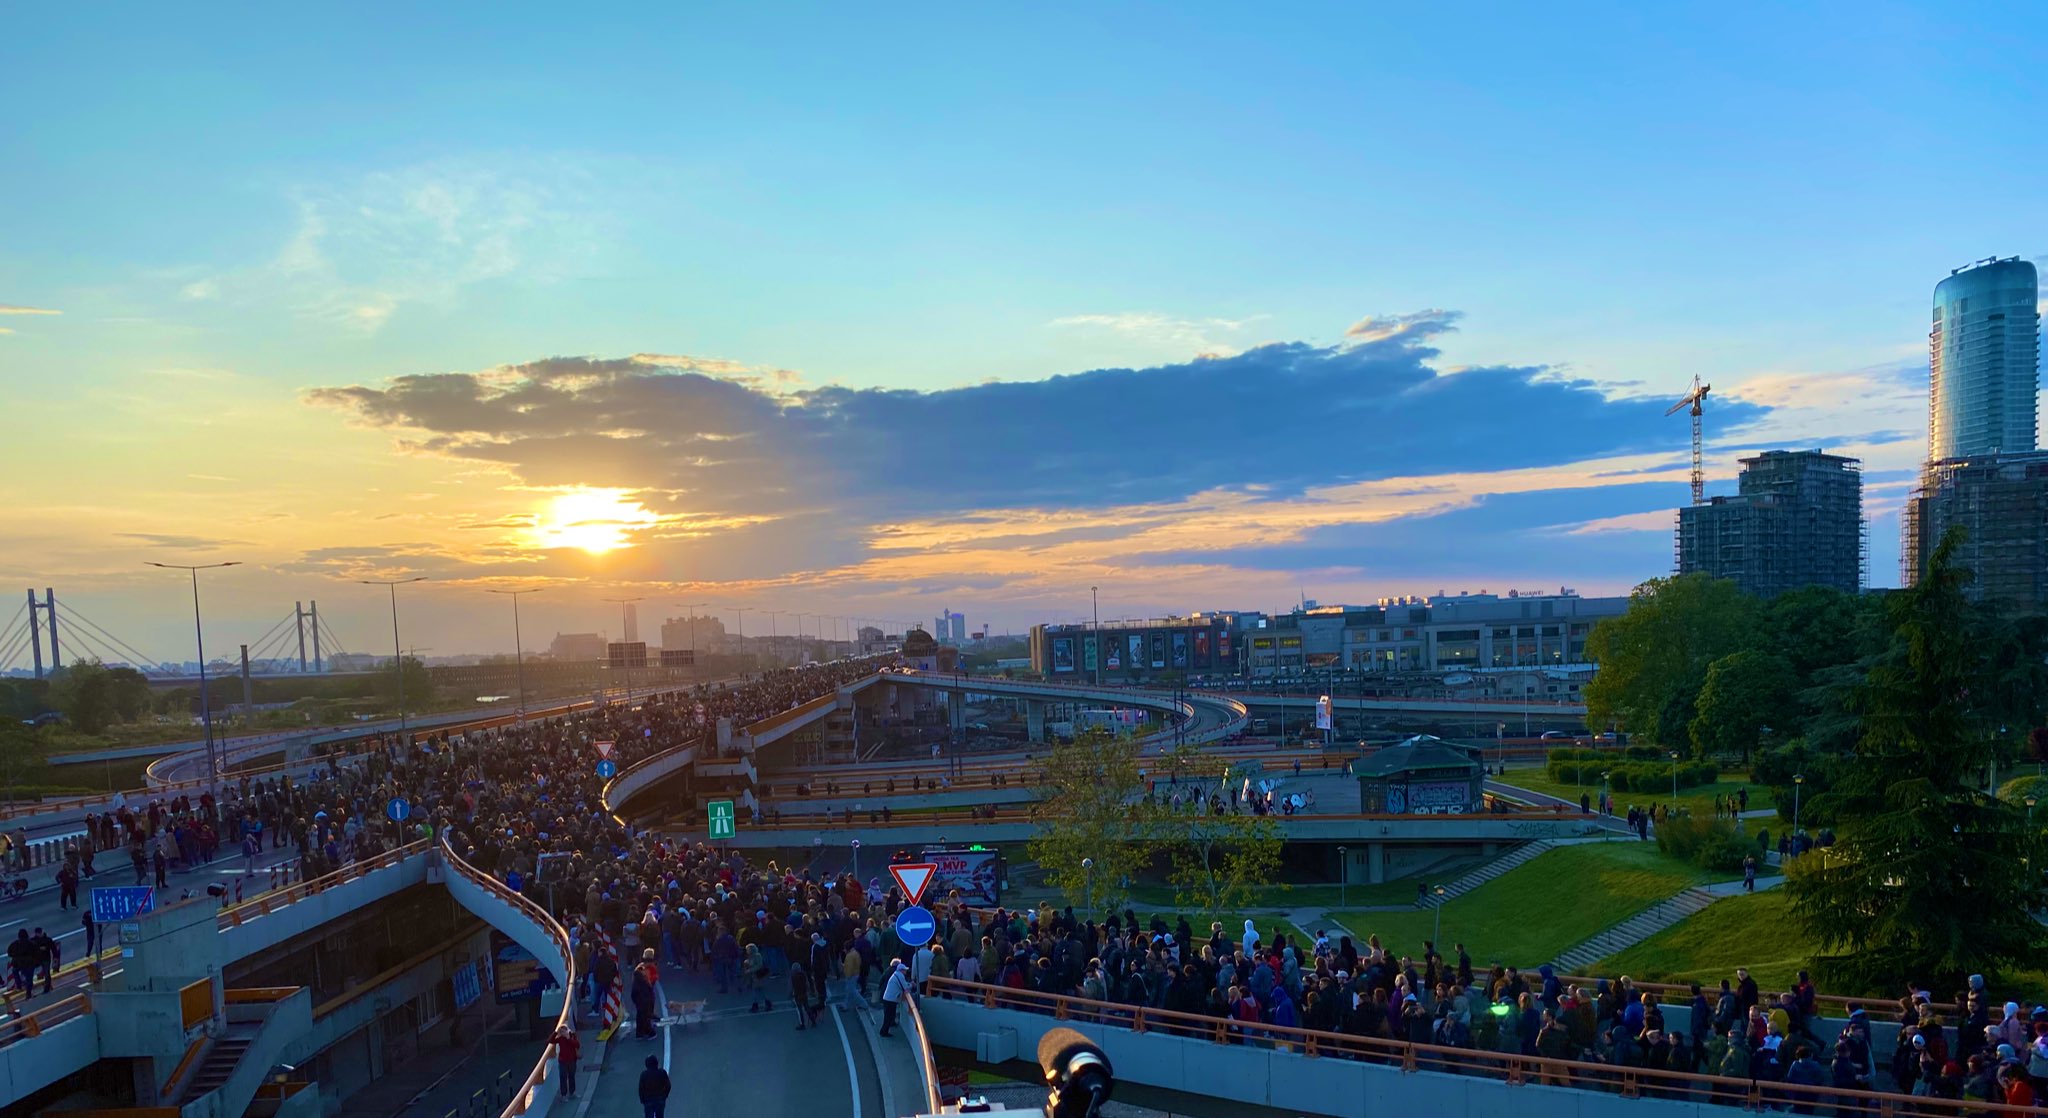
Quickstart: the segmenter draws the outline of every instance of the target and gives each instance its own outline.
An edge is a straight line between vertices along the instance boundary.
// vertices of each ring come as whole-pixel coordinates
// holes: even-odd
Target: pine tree
[[[1832,987],[1864,991],[1894,991],[1906,980],[1922,980],[1950,990],[1971,973],[1994,973],[2026,961],[2048,938],[2032,914],[2042,905],[2040,846],[2020,810],[1989,795],[1982,786],[1997,751],[1995,720],[1986,709],[1990,671],[1963,589],[1970,575],[1953,564],[1956,536],[1944,537],[1917,586],[1887,595],[1890,644],[1843,698],[1862,726],[1855,753],[1839,762],[1832,787],[1815,805],[1840,823],[1840,842],[1802,858],[1787,880],[1794,917],[1823,947],[1816,966]]]

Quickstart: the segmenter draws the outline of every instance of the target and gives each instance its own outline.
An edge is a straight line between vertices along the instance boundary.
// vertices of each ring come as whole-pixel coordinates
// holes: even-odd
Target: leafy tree
[[[1971,613],[1962,591],[1969,574],[1954,563],[1957,532],[1944,536],[1918,585],[1886,596],[1891,642],[1848,701],[1862,719],[1863,731],[1855,754],[1839,760],[1830,790],[1816,798],[1842,829],[1833,849],[1801,860],[1789,873],[1792,912],[1825,953],[1816,962],[1831,984],[1858,990],[1895,989],[1903,978],[1959,984],[1970,973],[1995,973],[2032,959],[2047,937],[2032,915],[2045,901],[2040,875],[2030,864],[2044,852],[2020,810],[1977,787],[1996,751],[1995,726],[1986,716],[1986,678],[1994,669],[1966,619]]]
[[[422,661],[415,657],[407,656],[402,661],[403,700],[406,710],[419,710],[431,704],[435,689],[430,673]],[[399,699],[398,689],[401,673],[394,670],[393,661],[387,660],[381,664],[378,680],[378,696],[396,709]]]
[[[1696,757],[1739,752],[1746,763],[1759,742],[1762,727],[1782,728],[1791,700],[1792,667],[1781,657],[1747,648],[1715,660],[1707,670],[1688,731]]]
[[[1145,841],[1150,813],[1143,801],[1140,748],[1134,739],[1097,728],[1081,731],[1071,743],[1055,743],[1045,760],[1043,789],[1030,814],[1037,829],[1028,844],[1029,855],[1045,872],[1047,883],[1068,897],[1090,896],[1096,913],[1121,907],[1128,898],[1128,883],[1146,864],[1149,852]],[[1092,869],[1082,864],[1092,859]]]
[[[17,721],[0,722],[0,793],[8,802],[12,802],[14,789],[27,783],[43,769],[45,762],[45,744],[41,735],[33,732]]]
[[[1158,830],[1171,858],[1169,881],[1175,886],[1177,902],[1193,911],[1212,916],[1241,910],[1252,902],[1257,887],[1272,883],[1278,876],[1285,839],[1274,816],[1209,808],[1206,801],[1219,797],[1227,805],[1228,763],[1193,746],[1186,744],[1175,751],[1170,762],[1179,776],[1178,787],[1199,793],[1203,802],[1158,817]]]
[[[1691,712],[1677,719],[1674,701],[1689,704],[1704,680],[1705,671],[1716,660],[1742,648],[1753,634],[1757,603],[1731,582],[1698,573],[1646,581],[1632,593],[1630,608],[1622,615],[1600,621],[1588,636],[1587,654],[1600,668],[1585,689],[1589,725],[1618,725],[1633,732],[1654,734],[1665,745],[1686,744]]]
[[[51,677],[50,698],[75,729],[84,734],[100,734],[116,721],[133,721],[149,709],[151,698],[147,679],[134,669],[125,667],[108,667],[96,659],[72,663],[57,670]]]

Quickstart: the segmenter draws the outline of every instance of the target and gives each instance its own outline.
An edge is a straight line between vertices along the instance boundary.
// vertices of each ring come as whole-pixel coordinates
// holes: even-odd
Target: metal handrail
[[[90,992],[75,995],[21,1016],[0,1020],[0,1046],[23,1037],[38,1037],[46,1029],[92,1012]]]
[[[558,948],[564,965],[562,980],[565,990],[562,1010],[557,1022],[557,1030],[572,1024],[576,998],[567,988],[571,981],[574,953],[567,930],[543,908],[491,876],[470,865],[456,853],[444,833],[440,847],[448,864],[454,871],[504,901],[541,926]],[[548,1080],[551,1063],[547,1049],[543,1048],[537,1064],[517,1089],[501,1113],[501,1118],[517,1118],[527,1112],[536,1089]]]
[[[911,1034],[916,1040],[920,1076],[925,1090],[925,1113],[936,1115],[943,1109],[944,1102],[932,1049],[931,1038],[919,1006],[920,995],[910,991],[901,1001]]]
[[[363,860],[356,861],[328,874],[296,883],[221,909],[217,915],[217,928],[224,931],[241,923],[245,916],[267,915],[275,908],[384,868],[399,864],[414,855],[423,853],[430,848],[432,840],[422,838]]]
[[[1887,1118],[1909,1112],[1917,1118],[1969,1118],[1986,1114],[2037,1115],[2035,1108],[1972,1100],[1958,1100],[1672,1071],[1408,1042],[1237,1020],[933,977],[925,983],[929,991],[975,1002],[988,1009],[1006,1008],[1050,1015],[1061,1021],[1078,1020],[1225,1044],[1262,1043],[1310,1056],[1348,1058],[1397,1068],[1404,1072],[1433,1071],[1500,1079],[1513,1086],[1531,1083],[1610,1090],[1625,1097],[1695,1098],[1757,1111],[1782,1107],[1831,1108],[1836,1116],[1856,1114]]]

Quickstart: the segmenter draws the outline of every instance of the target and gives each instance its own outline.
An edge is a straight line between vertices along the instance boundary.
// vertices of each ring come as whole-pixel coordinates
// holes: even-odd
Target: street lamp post
[[[709,605],[709,603],[675,603],[683,605],[691,611],[688,617],[690,647],[693,672],[695,668],[695,656],[696,652],[694,631],[695,615],[696,611]]]
[[[1081,864],[1085,874],[1084,893],[1084,912],[1088,914],[1089,920],[1093,917],[1092,900],[1092,877],[1094,865],[1094,859],[1084,857]]]
[[[523,640],[521,633],[519,614],[519,597],[546,589],[546,587],[534,587],[520,590],[508,590],[492,589],[487,592],[509,596],[512,600],[515,623],[515,657],[519,695],[519,718],[522,725],[527,715],[527,695],[524,682],[523,667]]]
[[[1601,825],[1602,839],[1604,843],[1609,836],[1611,828],[1607,825],[1605,817],[1611,816],[1611,804],[1609,800],[1609,783],[1610,771],[1603,770],[1601,774],[1602,786],[1600,807],[1602,818]]]
[[[1678,793],[1679,767],[1680,753],[1675,750],[1668,753],[1673,763],[1672,776],[1673,799],[1672,803],[1673,809],[1677,807]]]
[[[2033,795],[2029,795],[2024,798],[2025,805],[2027,808],[2027,823],[2030,828],[2034,808],[2037,802],[2037,797]]]
[[[771,625],[771,636],[769,648],[771,657],[776,657],[777,666],[781,666],[777,649],[779,641],[779,634],[777,633],[776,618],[787,611],[783,610],[771,610],[764,609],[756,611],[766,614],[769,618]]]
[[[1340,910],[1347,908],[1348,886],[1348,848],[1340,844],[1337,848],[1340,862]]]
[[[1431,891],[1436,900],[1433,932],[1431,946],[1441,954],[1441,913],[1446,902],[1447,888],[1441,884],[1433,885]]]
[[[219,768],[216,743],[211,722],[209,693],[206,671],[197,574],[198,570],[224,568],[241,564],[238,560],[199,565],[184,565],[147,561],[145,564],[161,568],[187,571],[190,577],[193,592],[195,631],[199,668],[200,690],[208,769],[209,791],[217,810],[219,805],[218,786],[218,774]]]
[[[1803,774],[1794,774],[1795,795],[1794,841],[1789,848],[1795,850],[1800,827],[1800,812],[1801,794],[1803,787],[1804,778]]]
[[[397,698],[401,727],[400,741],[404,742],[407,732],[407,726],[403,684],[403,655],[400,643],[398,618],[395,593],[396,586],[427,580],[427,576],[416,576],[408,579],[390,580],[356,580],[359,584],[383,586],[389,589],[394,641],[394,666],[397,677]]]

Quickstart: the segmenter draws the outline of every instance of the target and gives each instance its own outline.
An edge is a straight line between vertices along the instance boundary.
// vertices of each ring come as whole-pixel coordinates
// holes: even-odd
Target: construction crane
[[[1712,386],[1700,382],[1695,374],[1689,392],[1667,410],[1667,416],[1689,407],[1691,422],[1691,503],[1696,506],[1703,503],[1702,428],[1702,405]]]

